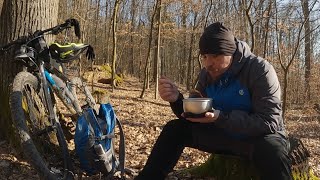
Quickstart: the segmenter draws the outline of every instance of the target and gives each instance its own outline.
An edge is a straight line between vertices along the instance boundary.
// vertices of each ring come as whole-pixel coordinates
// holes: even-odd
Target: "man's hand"
[[[174,102],[178,99],[179,95],[179,92],[177,88],[173,82],[169,79],[163,76],[159,79],[159,93],[161,98],[166,101],[170,102]]]
[[[218,119],[220,112],[220,110],[214,110],[214,112],[207,112],[205,113],[205,117],[199,118],[189,118],[187,117],[186,119],[192,122],[206,123],[210,123],[214,122],[217,118]],[[185,117],[184,114],[185,113],[182,113],[182,117]]]

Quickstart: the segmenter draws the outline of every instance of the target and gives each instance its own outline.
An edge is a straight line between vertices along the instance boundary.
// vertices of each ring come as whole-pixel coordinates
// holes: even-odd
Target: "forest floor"
[[[142,84],[137,79],[130,77],[126,77],[124,82],[110,95],[110,99],[116,111],[117,116],[122,122],[124,129],[126,141],[126,166],[138,172],[142,169],[145,163],[153,145],[156,139],[159,135],[164,125],[170,120],[176,118],[172,112],[168,103],[160,99],[154,99],[154,88],[146,91],[143,99],[139,98],[141,91]],[[290,110],[286,119],[286,124],[288,131],[301,139],[311,154],[310,161],[310,165],[315,175],[320,177],[320,122],[317,114],[312,107],[304,107],[299,110]],[[38,179],[35,171],[22,155],[22,153],[17,151],[5,140],[0,141],[0,179],[25,180]],[[204,162],[210,154],[186,147],[183,153],[175,168],[177,170],[196,166]],[[110,85],[94,83],[94,89],[99,88],[106,89],[111,92]],[[183,179],[191,179],[187,177]],[[172,179],[179,179],[177,178],[169,178]]]

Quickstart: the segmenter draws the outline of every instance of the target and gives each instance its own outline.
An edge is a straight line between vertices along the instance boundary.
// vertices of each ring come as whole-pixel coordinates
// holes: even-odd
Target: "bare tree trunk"
[[[250,14],[250,10],[252,6],[253,2],[253,0],[250,0],[248,7],[246,7],[245,12],[245,14],[249,23],[250,28],[251,44],[251,51],[254,52],[255,48],[255,40],[254,29],[254,25],[251,18]]]
[[[142,56],[142,48],[138,48],[139,50],[138,49],[139,53],[139,61],[138,70],[138,74],[139,82],[143,81],[142,80],[142,73],[141,73],[143,68],[143,64],[142,61],[143,63]],[[141,36],[138,44],[138,47],[141,47],[143,40],[143,39]],[[138,27],[140,27],[141,22],[139,20],[139,24]],[[142,30],[140,30],[140,35],[142,34]]]
[[[106,41],[107,47],[106,52],[107,50],[107,58],[105,63],[109,63],[110,62],[110,58],[111,58],[108,54],[108,52],[110,51],[109,48],[111,47],[107,45],[109,44],[111,40],[109,39],[111,39],[111,35],[110,35],[112,31],[113,17],[110,21],[110,23],[108,31],[106,32],[107,34],[107,40]]]
[[[155,64],[156,64],[155,67],[155,99],[158,99],[158,86],[159,70],[160,68],[158,67],[161,67],[160,51],[161,37],[161,18],[162,12],[161,14],[161,9],[162,3],[161,5],[161,0],[159,0],[158,13],[158,29],[157,46],[157,56]]]
[[[62,22],[67,19],[70,18],[72,10],[71,12],[67,10],[69,9],[67,8],[71,8],[69,7],[68,6],[68,2],[66,1],[59,1],[59,6],[58,11],[59,9],[58,14],[59,14],[58,18],[58,22]]]
[[[135,74],[134,67],[134,57],[135,59],[134,52],[134,46],[135,48],[134,39],[134,33],[133,35],[135,28],[135,24],[136,10],[137,6],[136,5],[136,0],[132,0],[131,13],[132,11],[131,16],[131,27],[130,32],[131,30],[130,39],[130,45],[131,43],[130,53],[131,57],[130,70],[129,72],[133,75]]]
[[[99,19],[100,15],[99,16],[100,12],[101,0],[97,0],[97,6],[95,18],[95,27],[94,42],[94,46],[97,47],[98,47],[98,42],[97,44],[98,36],[99,36],[98,33],[100,31],[98,31],[100,23]],[[92,60],[91,65],[92,70],[93,68],[94,60],[93,62]],[[99,59],[97,59],[96,62],[99,63]]]
[[[104,58],[103,64],[107,64],[109,62],[108,60],[109,54],[108,56],[109,45],[108,47],[109,41],[109,33],[110,31],[108,29],[109,25],[108,27],[108,19],[109,15],[108,13],[109,7],[108,5],[109,1],[106,1],[105,8],[105,12],[104,31],[103,35],[104,34],[105,43],[103,43],[103,60]]]
[[[81,24],[81,33],[82,31],[81,37],[81,41],[84,42],[86,41],[87,37],[87,26],[88,8],[89,8],[88,1],[81,1],[77,0],[72,3],[74,3],[73,10],[73,14],[74,18],[78,19],[80,24]],[[78,62],[78,70],[79,70],[78,74],[81,75],[83,74],[82,60],[80,59]]]
[[[178,66],[179,70],[178,78],[179,80],[177,81],[181,84],[185,84],[186,82],[186,68],[187,50],[187,15],[188,11],[189,11],[185,3],[183,3],[182,6],[183,10],[182,8],[182,27],[185,32],[183,35],[183,47],[182,45],[183,50],[182,51],[183,53],[181,58],[179,58],[179,62]]]
[[[247,27],[247,23],[246,10],[245,12],[246,6],[246,0],[240,0],[238,1],[239,5],[238,5],[240,9],[239,14],[241,21],[238,23],[240,23],[241,35],[242,38],[247,38],[248,36]]]
[[[12,40],[17,39],[19,36],[26,35],[31,31],[48,28],[53,26],[57,24],[58,8],[58,0],[36,0],[32,1],[24,0],[4,0],[2,9],[0,17],[0,44],[5,44]],[[0,124],[4,127],[2,131],[0,131],[0,136],[9,139],[14,138],[12,124],[9,107],[9,89],[13,79],[16,73],[21,70],[21,67],[17,66],[17,64],[12,63],[12,54],[4,56],[0,56],[0,69],[1,73],[0,80],[0,105],[1,109],[0,116]],[[49,42],[53,40],[50,37],[45,39]]]
[[[4,0],[0,0],[0,12],[1,14],[2,10]]]
[[[193,49],[194,37],[194,30],[192,30],[192,33],[190,38],[191,40],[189,47],[189,55],[188,59],[187,74],[187,90],[190,90],[192,83],[192,75],[191,77],[192,71],[192,59],[193,61],[192,54]]]
[[[112,75],[111,79],[112,85],[112,91],[114,91],[115,85],[115,77],[116,69],[117,53],[117,15],[120,3],[121,0],[116,0],[115,2],[113,16],[113,48],[113,53],[112,70]]]
[[[155,5],[151,21],[149,35],[149,40],[147,54],[145,67],[144,72],[145,73],[143,87],[140,97],[141,98],[145,97],[144,96],[145,90],[147,89],[147,85],[149,81],[149,77],[150,61],[150,55],[152,40],[153,26],[155,17],[159,4],[159,0],[157,0]]]
[[[269,27],[269,23],[271,18],[270,15],[272,10],[272,6],[273,0],[269,0],[269,4],[267,12],[266,16],[267,15],[266,19],[267,17],[265,24],[265,28],[264,43],[263,58],[265,58],[267,53],[267,45],[268,39]]]
[[[198,13],[195,13],[193,18],[194,24],[192,28],[190,40],[191,41],[189,47],[188,65],[187,66],[187,83],[186,81],[187,90],[190,90],[191,86],[193,86],[193,82],[194,78],[193,79],[194,65],[193,53],[193,48],[195,37],[195,32],[198,27],[202,21],[201,18]],[[210,5],[209,9],[210,7],[209,11],[210,13],[211,7]],[[199,21],[197,23],[197,21],[199,17]],[[205,20],[205,25],[207,22]],[[201,63],[199,62],[200,63],[200,67],[201,67]],[[204,19],[206,20],[208,18]],[[199,58],[198,59],[199,61]]]
[[[311,94],[310,90],[311,90],[310,86],[311,68],[311,53],[312,55],[311,48],[311,41],[310,27],[310,23],[309,16],[310,12],[309,7],[309,0],[301,0],[301,3],[304,17],[305,23],[304,29],[305,33],[304,46],[305,46],[304,50],[305,56],[305,77],[306,99],[308,102],[311,98]]]

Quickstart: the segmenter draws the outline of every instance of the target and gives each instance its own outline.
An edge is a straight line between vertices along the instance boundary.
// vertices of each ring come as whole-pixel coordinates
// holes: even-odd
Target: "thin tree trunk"
[[[108,62],[108,55],[109,57],[108,49],[109,51],[108,47],[109,37],[108,22],[108,18],[109,16],[108,11],[109,5],[107,0],[106,2],[105,12],[104,31],[104,38],[106,42],[104,43],[103,44],[103,60],[104,58],[103,64],[107,64]]]
[[[161,67],[160,51],[161,39],[161,18],[162,12],[161,14],[161,9],[162,3],[161,5],[161,0],[159,0],[158,13],[158,29],[157,46],[157,56],[155,64],[156,64],[155,73],[155,99],[158,99],[158,86],[159,70],[160,68],[158,67]]]
[[[144,71],[145,73],[143,87],[140,97],[141,98],[145,97],[144,96],[145,90],[147,89],[147,85],[149,81],[149,77],[150,61],[150,54],[152,41],[153,27],[154,21],[158,6],[159,0],[157,0],[156,4],[155,5],[151,21],[149,35],[149,40],[147,54],[145,67]]]
[[[187,77],[186,71],[186,67],[187,51],[187,38],[188,40],[187,31],[187,14],[189,10],[188,10],[186,5],[185,2],[182,6],[183,9],[181,10],[183,11],[182,18],[182,29],[186,32],[183,35],[183,44],[182,49],[183,47],[182,53],[183,51],[182,58],[179,58],[179,66],[178,64],[179,72],[178,77],[179,81],[177,81],[181,84],[185,84],[186,82],[186,78],[184,77]]]
[[[271,18],[270,15],[272,10],[272,6],[273,0],[269,0],[269,4],[267,12],[266,16],[267,15],[266,19],[267,17],[265,24],[265,28],[264,43],[263,58],[265,58],[267,53],[267,45],[268,39],[269,27],[269,23]]]
[[[139,64],[138,71],[139,69],[138,74],[139,82],[143,81],[142,80],[142,73],[141,73],[143,68],[143,64],[142,61],[143,63],[142,56],[142,48],[138,48],[139,50],[138,49],[139,53]],[[138,47],[141,47],[143,40],[142,36],[141,35],[140,40],[138,44]],[[140,23],[139,21],[139,26],[137,27],[140,27]],[[140,33],[142,33],[142,30],[140,30]]]
[[[86,25],[87,23],[88,1],[74,1],[73,15],[77,20],[78,18],[80,25],[81,23],[81,33],[82,31],[81,37],[81,41],[84,42],[86,41],[87,37]],[[78,62],[78,73],[79,75],[83,75],[84,72],[82,70],[82,62],[81,58]]]
[[[135,22],[136,12],[136,8],[137,8],[136,4],[136,0],[132,0],[131,13],[132,11],[131,16],[131,25],[130,34],[131,32],[130,37],[130,44],[131,46],[130,51],[131,59],[131,63],[129,63],[130,65],[130,70],[129,72],[133,75],[135,74],[134,67],[134,46],[135,48],[134,39]]]
[[[252,6],[253,2],[253,0],[250,0],[249,5],[250,6],[246,7],[245,12],[245,14],[249,23],[250,28],[251,44],[251,51],[254,52],[255,48],[255,40],[254,29],[254,25],[251,18],[250,14],[250,10]]]
[[[192,54],[193,49],[194,37],[194,32],[193,30],[190,38],[191,39],[189,49],[188,65],[187,71],[188,69],[187,74],[187,90],[191,90],[190,89],[192,82],[192,75],[191,77],[192,71],[192,59],[193,61]]]
[[[95,29],[94,42],[94,46],[97,47],[98,47],[98,42],[97,44],[98,36],[99,36],[98,33],[99,32],[98,29],[100,24],[99,21],[100,8],[101,4],[101,0],[97,0],[97,6],[95,20]],[[91,65],[92,70],[93,68],[94,60],[93,62],[92,60]],[[95,60],[98,62],[96,63],[99,63],[99,59]]]
[[[112,70],[112,75],[111,79],[112,87],[112,92],[114,91],[115,85],[115,77],[116,69],[117,53],[117,15],[120,3],[121,0],[116,0],[115,3],[113,15],[113,27],[112,25],[113,33],[113,53]]]
[[[192,84],[193,87],[193,82],[194,78],[193,77],[194,68],[193,49],[195,34],[195,32],[198,27],[202,21],[201,19],[197,22],[199,15],[200,14],[196,13],[193,18],[194,25],[193,25],[190,39],[189,52],[188,60],[187,73],[187,83],[186,81],[187,90],[190,90]],[[211,7],[210,5],[209,9],[210,8],[208,13],[206,17],[208,17],[209,12],[210,14]],[[201,68],[201,64],[199,58],[200,57],[198,54],[198,60]],[[205,24],[207,23],[206,20],[208,18],[205,18]]]
[[[301,3],[304,17],[305,23],[304,29],[305,33],[304,46],[305,46],[304,50],[305,56],[305,77],[306,99],[308,102],[311,98],[311,94],[310,90],[311,90],[310,84],[311,70],[311,63],[312,65],[311,58],[311,53],[312,55],[311,48],[311,44],[310,23],[309,16],[310,12],[308,4],[309,4],[309,0],[301,0]]]
[[[110,63],[110,55],[109,57],[108,53],[110,50],[109,51],[110,46],[108,46],[109,42],[110,44],[111,35],[110,35],[112,31],[113,17],[110,21],[109,30],[106,32],[108,33],[107,36],[106,44],[107,44],[107,51],[106,49],[107,53],[107,58],[105,64]]]

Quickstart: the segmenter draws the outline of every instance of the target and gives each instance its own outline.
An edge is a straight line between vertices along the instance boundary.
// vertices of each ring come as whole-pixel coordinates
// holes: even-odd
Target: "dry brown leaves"
[[[140,98],[142,84],[136,79],[127,77],[124,83],[113,92],[110,96],[111,102],[116,110],[116,114],[123,124],[126,141],[126,166],[136,171],[141,170],[145,163],[153,145],[156,139],[160,133],[163,126],[170,120],[176,118],[173,114],[168,104],[160,99],[154,100],[154,90],[147,90],[143,99]],[[320,177],[320,122],[316,119],[308,118],[308,116],[312,117],[319,116],[309,109],[307,114],[304,113],[307,111],[290,111],[286,124],[289,132],[301,138],[305,145],[311,152],[310,164],[315,174]],[[6,142],[2,141],[0,144],[0,179],[37,179],[34,171],[30,165],[22,158],[20,154],[16,153],[13,148],[10,148]],[[197,165],[203,163],[207,159],[208,154],[194,149],[186,148],[175,168],[176,169],[181,169]],[[111,89],[109,85],[99,84],[95,84],[95,88]],[[307,118],[298,118],[306,115]]]

